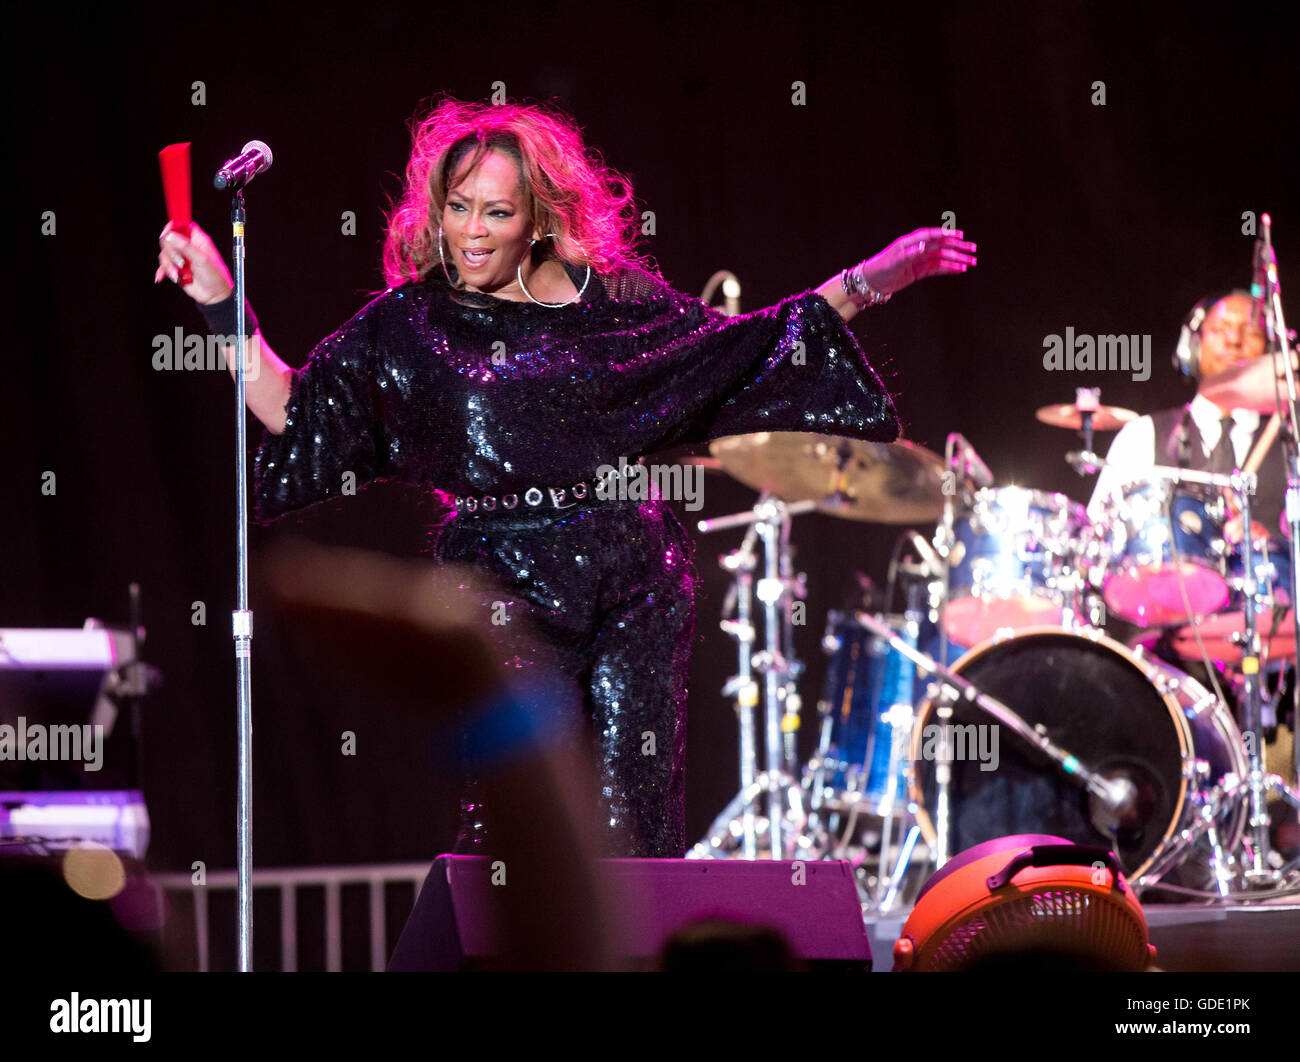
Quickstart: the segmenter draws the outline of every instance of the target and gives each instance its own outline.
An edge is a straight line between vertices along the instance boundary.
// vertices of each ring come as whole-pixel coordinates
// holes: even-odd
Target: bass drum
[[[1195,761],[1204,760],[1210,769],[1205,785],[1216,785],[1229,771],[1243,777],[1247,767],[1241,735],[1228,709],[1199,683],[1159,660],[1129,649],[1095,631],[1069,632],[1042,627],[979,645],[950,669],[1008,706],[1087,766],[1108,777],[1122,776],[1134,782],[1139,794],[1136,806],[1112,835],[1094,824],[1088,792],[1003,725],[991,732],[992,718],[964,700],[952,710],[949,747],[955,751],[950,788],[950,852],[959,852],[986,841],[1011,834],[1044,833],[1113,849],[1126,876],[1141,877],[1164,844],[1191,822]],[[927,843],[933,845],[936,837],[930,813],[936,806],[934,755],[941,726],[933,699],[925,699],[919,708],[912,737],[909,790],[919,809],[917,819]],[[1209,845],[1203,838],[1191,849],[1180,868],[1162,880],[1196,889],[1209,885],[1208,871],[1202,872]],[[1225,851],[1236,847],[1245,825],[1245,804],[1218,822],[1219,840]]]

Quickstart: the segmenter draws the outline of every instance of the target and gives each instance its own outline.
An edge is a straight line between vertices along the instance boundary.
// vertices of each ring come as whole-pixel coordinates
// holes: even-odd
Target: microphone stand
[[[955,545],[955,489],[957,482],[962,485],[964,502],[966,483],[988,479],[986,486],[992,487],[991,475],[985,477],[977,473],[987,470],[964,435],[955,432],[948,435],[945,445],[945,471],[952,475],[954,491],[944,491],[944,505],[942,521],[936,536],[935,544],[943,560],[942,597],[937,610],[937,623],[940,639],[939,660],[947,661],[949,641],[946,624],[946,615],[951,589],[952,550]],[[936,870],[941,869],[950,857],[951,761],[946,728],[941,729],[935,772],[937,789],[935,825],[936,843],[932,856]],[[942,703],[935,709],[944,723],[951,715],[951,706]]]
[[[1276,257],[1271,241],[1271,217],[1264,213],[1261,219],[1263,231],[1263,270],[1264,290],[1258,293],[1263,307],[1268,350],[1275,360],[1275,381],[1277,358],[1281,358],[1286,384],[1285,396],[1277,389],[1278,414],[1282,421],[1287,470],[1287,486],[1285,500],[1285,514],[1290,533],[1290,549],[1291,571],[1289,585],[1293,617],[1297,606],[1297,582],[1300,575],[1300,441],[1300,418],[1297,414],[1297,381],[1282,303]],[[1292,680],[1292,707],[1293,757],[1296,776],[1300,779],[1300,741],[1294,738],[1300,728],[1300,673]],[[1293,808],[1300,806],[1295,792],[1283,785],[1280,790]],[[1259,766],[1252,759],[1251,769],[1254,776]],[[1260,815],[1265,814],[1260,796]],[[1248,542],[1250,525],[1246,525]]]
[[[253,615],[248,606],[247,480],[246,457],[246,382],[247,348],[245,302],[245,208],[242,189],[234,192],[231,209],[232,249],[237,333],[235,470],[236,480],[237,606],[232,615],[237,678],[238,778],[237,834],[238,963],[240,972],[252,972],[252,771],[251,662]]]

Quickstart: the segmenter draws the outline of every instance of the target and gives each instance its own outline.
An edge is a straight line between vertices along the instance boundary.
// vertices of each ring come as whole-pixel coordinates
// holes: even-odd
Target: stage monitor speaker
[[[609,927],[610,944],[619,967],[630,970],[752,968],[832,969],[868,972],[871,967],[871,950],[850,863],[826,861],[788,862],[723,860],[619,859],[600,861],[615,901],[615,924]],[[493,867],[488,858],[444,855],[436,859],[389,962],[389,971],[450,971],[495,968],[503,950],[491,914]]]

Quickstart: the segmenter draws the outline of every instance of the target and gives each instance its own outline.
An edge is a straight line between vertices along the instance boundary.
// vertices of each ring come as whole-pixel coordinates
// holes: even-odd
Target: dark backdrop
[[[378,266],[384,208],[405,162],[407,122],[420,100],[441,92],[481,99],[501,80],[513,99],[553,100],[576,116],[611,163],[629,174],[659,230],[647,246],[672,284],[695,293],[718,267],[741,276],[746,310],[806,288],[948,210],[980,247],[980,268],[964,278],[927,281],[852,325],[894,391],[910,438],[940,451],[947,431],[963,431],[1002,481],[1085,496],[1089,488],[1061,460],[1075,438],[1033,420],[1036,406],[1071,399],[1076,385],[1101,385],[1105,401],[1150,411],[1188,397],[1167,362],[1182,315],[1205,292],[1248,283],[1251,241],[1241,233],[1243,211],[1272,211],[1284,281],[1300,243],[1292,36],[1251,15],[1195,5],[1166,10],[1072,3],[962,6],[642,4],[637,10],[533,0],[527,4],[427,4],[398,13],[373,4],[252,15],[241,46],[222,43],[231,15],[26,7],[9,34],[7,84],[10,198],[3,432],[1,626],[78,626],[87,615],[122,621],[131,579],[144,586],[149,657],[167,676],[145,711],[145,783],[154,826],[153,864],[231,866],[234,856],[234,674],[228,616],[233,605],[232,390],[223,374],[153,372],[152,337],[198,320],[178,291],[150,284],[164,214],[154,153],[173,140],[194,142],[196,219],[226,247],[226,198],[201,186],[224,157],[255,136],[273,145],[277,164],[249,193],[250,291],[271,344],[293,365],[382,286]],[[413,724],[337,692],[285,635],[257,589],[258,556],[281,529],[253,531],[257,860],[262,864],[428,858],[451,842],[454,793],[429,771]],[[701,585],[690,720],[689,833],[693,840],[736,788],[735,716],[718,695],[735,655],[715,624],[725,587],[714,558],[740,538],[728,532],[699,542]],[[810,714],[825,670],[818,643],[826,610],[839,605],[857,569],[882,580],[894,530],[814,516],[797,523],[798,565],[809,573],[810,624],[799,633]],[[430,508],[410,489],[382,487],[283,525],[320,539],[415,555],[424,548]],[[1050,373],[1042,367],[1043,337],[1072,325],[1080,332],[1151,334],[1155,361],[1146,383],[1120,373]],[[705,516],[748,506],[750,491],[710,479]],[[357,732],[358,755],[340,755],[341,731]],[[806,82],[807,106],[791,105],[793,81]],[[341,235],[340,214],[356,213],[357,235]],[[41,495],[42,472],[56,472],[56,495]],[[207,604],[207,626],[191,624],[193,602]],[[206,105],[191,104],[192,82],[205,82]],[[54,212],[57,234],[41,235],[43,212]],[[1093,82],[1105,82],[1106,105],[1093,105]]]

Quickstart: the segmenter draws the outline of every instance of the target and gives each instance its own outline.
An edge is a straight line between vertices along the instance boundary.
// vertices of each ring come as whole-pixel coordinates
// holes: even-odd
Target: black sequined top
[[[305,367],[295,373],[284,433],[265,433],[256,461],[253,512],[260,522],[344,493],[345,473],[352,473],[351,486],[388,478],[459,494],[499,494],[591,480],[597,468],[675,445],[764,430],[817,432],[892,442],[900,431],[890,396],[837,312],[814,291],[787,298],[769,308],[730,318],[675,290],[645,271],[634,269],[592,277],[582,301],[558,309],[488,297],[468,306],[439,279],[389,289],[316,347]],[[586,270],[568,267],[575,284],[582,284]]]

